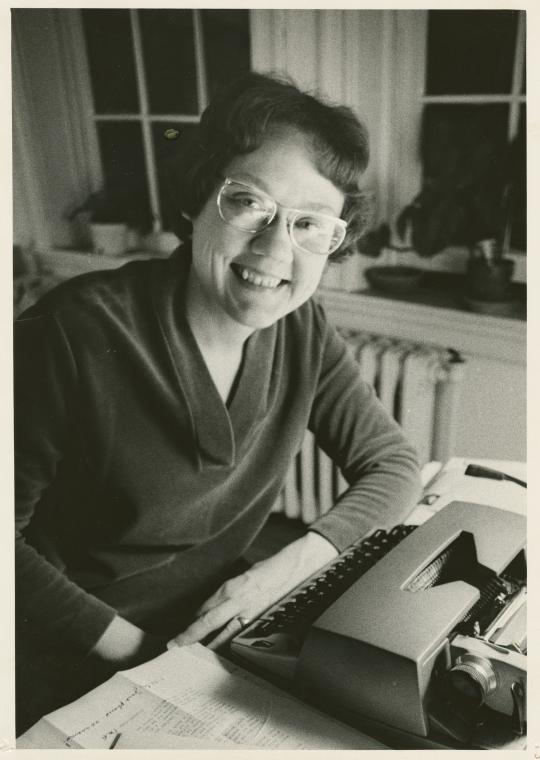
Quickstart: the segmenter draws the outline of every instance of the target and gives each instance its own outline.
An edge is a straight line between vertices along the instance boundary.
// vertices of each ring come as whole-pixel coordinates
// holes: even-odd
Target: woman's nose
[[[254,236],[251,247],[255,254],[263,256],[269,256],[275,259],[286,261],[292,260],[293,256],[293,244],[289,234],[287,220],[284,216],[277,215],[270,224]]]

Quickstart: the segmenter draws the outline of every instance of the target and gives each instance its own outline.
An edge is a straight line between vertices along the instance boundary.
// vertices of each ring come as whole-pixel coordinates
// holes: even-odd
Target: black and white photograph
[[[527,746],[527,178],[527,47],[533,20],[525,6],[323,8],[132,6],[12,7],[6,14],[11,40],[12,310],[13,487],[7,500],[14,525],[13,746],[20,750],[525,750]]]

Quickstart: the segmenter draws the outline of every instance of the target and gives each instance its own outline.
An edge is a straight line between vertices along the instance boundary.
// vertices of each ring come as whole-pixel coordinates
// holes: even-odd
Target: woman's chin
[[[269,288],[257,287],[250,283],[240,285],[236,284],[230,292],[226,309],[228,315],[241,325],[254,329],[262,329],[270,326],[292,310],[295,306],[290,303],[290,284],[285,282],[275,288]]]
[[[263,329],[269,327],[276,322],[288,312],[284,310],[270,312],[259,309],[236,309],[228,310],[228,315],[240,326],[254,330]]]

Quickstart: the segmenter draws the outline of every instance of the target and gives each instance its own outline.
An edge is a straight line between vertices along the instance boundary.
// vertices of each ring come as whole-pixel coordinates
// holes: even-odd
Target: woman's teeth
[[[262,276],[246,268],[242,268],[240,271],[240,275],[242,279],[258,286],[270,288],[276,288],[280,283],[282,279],[271,276]]]

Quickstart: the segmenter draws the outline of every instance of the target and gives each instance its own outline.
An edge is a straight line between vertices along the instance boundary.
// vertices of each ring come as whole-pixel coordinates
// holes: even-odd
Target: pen
[[[109,749],[113,749],[117,743],[121,735],[120,733],[117,733],[113,739],[111,745],[110,743]]]

